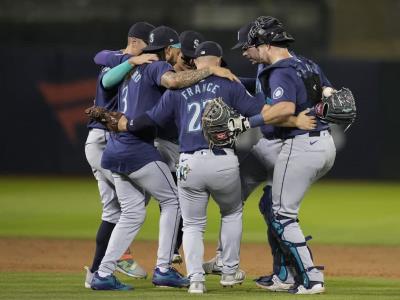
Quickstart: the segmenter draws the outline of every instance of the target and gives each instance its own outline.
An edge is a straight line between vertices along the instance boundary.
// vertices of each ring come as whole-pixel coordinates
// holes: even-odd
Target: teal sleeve
[[[111,69],[103,76],[102,80],[102,84],[105,89],[109,89],[115,86],[121,82],[128,72],[132,70],[132,65],[127,61],[126,61]]]

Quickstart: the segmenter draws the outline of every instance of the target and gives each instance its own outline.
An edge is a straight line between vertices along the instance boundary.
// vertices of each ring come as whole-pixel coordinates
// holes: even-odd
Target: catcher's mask
[[[267,16],[268,17],[261,16],[256,19],[255,23],[250,30],[248,36],[248,44],[253,45],[257,47],[263,44],[270,44],[274,45],[285,44],[290,43],[296,40],[287,32],[282,23],[277,19],[273,17]]]

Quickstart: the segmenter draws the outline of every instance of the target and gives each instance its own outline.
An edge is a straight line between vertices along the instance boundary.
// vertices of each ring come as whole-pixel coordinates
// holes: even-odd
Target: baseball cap
[[[243,48],[243,46],[247,45],[248,38],[248,34],[251,28],[254,24],[254,22],[251,22],[243,26],[238,30],[237,37],[237,43],[231,48],[232,50],[240,48]]]
[[[191,58],[195,57],[195,51],[199,44],[205,41],[205,39],[203,35],[195,31],[188,30],[183,32],[179,35],[179,39],[181,44],[181,50],[184,56]]]
[[[207,41],[203,42],[196,48],[195,53],[195,58],[196,58],[203,56],[212,56],[221,57],[223,56],[223,52],[222,48],[218,43],[211,41]]]
[[[143,52],[152,52],[160,50],[165,48],[169,46],[173,46],[177,48],[181,48],[180,47],[179,37],[176,31],[169,27],[165,26],[159,26],[151,31],[149,35],[148,42],[148,46],[143,49]]]
[[[130,27],[128,34],[128,37],[137,38],[141,39],[147,43],[150,32],[156,27],[151,24],[146,22],[138,22],[136,23]]]

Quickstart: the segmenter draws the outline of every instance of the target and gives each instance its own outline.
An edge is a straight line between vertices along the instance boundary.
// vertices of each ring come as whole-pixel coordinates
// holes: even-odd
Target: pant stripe
[[[288,157],[286,164],[285,169],[283,176],[281,188],[280,195],[280,203],[279,208],[277,213],[279,213],[280,208],[281,210],[282,198],[283,187],[284,185],[285,177],[288,166],[288,165],[290,158],[292,150],[293,144],[293,138],[291,141],[291,145]]]

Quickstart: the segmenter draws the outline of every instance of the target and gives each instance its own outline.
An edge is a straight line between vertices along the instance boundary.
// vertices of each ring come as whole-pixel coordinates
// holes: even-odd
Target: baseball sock
[[[96,248],[91,269],[92,274],[93,273],[97,271],[105,254],[109,241],[111,235],[114,228],[116,224],[111,223],[103,220],[99,227],[96,238]]]

